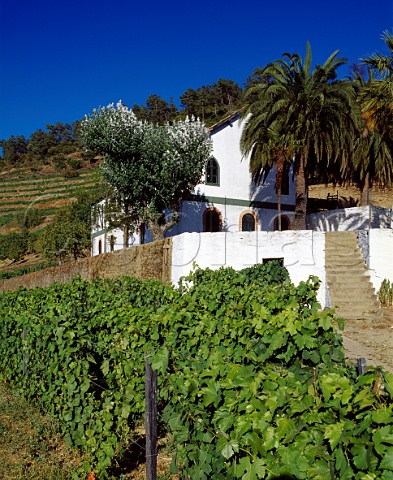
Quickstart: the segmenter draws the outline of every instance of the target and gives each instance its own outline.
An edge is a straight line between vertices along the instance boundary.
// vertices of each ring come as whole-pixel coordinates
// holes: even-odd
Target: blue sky
[[[336,49],[352,63],[376,51],[385,51],[381,35],[384,30],[393,30],[393,1],[331,0],[327,2],[307,1],[208,1],[193,2],[141,0],[85,0],[62,2],[43,0],[0,0],[0,138],[7,139],[11,135],[30,135],[38,129],[57,122],[70,123],[97,107],[121,100],[129,106],[143,103],[150,94],[155,93],[168,100],[172,97],[178,105],[180,95],[187,89],[213,83],[220,78],[235,80],[242,86],[255,67],[277,59],[285,52],[304,54],[307,39],[311,44],[314,64],[321,63]],[[348,70],[342,66],[341,72],[344,76]]]

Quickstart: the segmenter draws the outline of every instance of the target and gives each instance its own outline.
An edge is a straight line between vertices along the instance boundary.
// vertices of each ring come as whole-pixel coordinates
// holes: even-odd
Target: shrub
[[[385,279],[384,279],[378,292],[379,301],[383,307],[392,306],[393,302],[393,284],[391,284],[389,280]]]
[[[40,209],[28,208],[23,211],[20,211],[15,214],[15,224],[20,228],[33,228],[41,224],[45,217]]]
[[[62,155],[56,155],[52,158],[52,162],[56,169],[58,170],[62,170],[66,167],[67,163],[67,159]]]
[[[24,255],[28,252],[28,241],[29,233],[25,229],[22,233],[17,233],[13,232],[6,235],[0,236],[0,260],[10,259],[11,260],[19,260]]]
[[[5,214],[0,216],[0,227],[5,225],[9,223],[13,220],[14,216],[13,214]]]
[[[67,179],[71,178],[75,178],[79,177],[79,172],[78,172],[74,169],[66,168],[64,172],[64,178]]]
[[[80,159],[73,158],[69,158],[67,164],[68,162],[69,167],[73,170],[77,170],[81,168],[81,163]]]

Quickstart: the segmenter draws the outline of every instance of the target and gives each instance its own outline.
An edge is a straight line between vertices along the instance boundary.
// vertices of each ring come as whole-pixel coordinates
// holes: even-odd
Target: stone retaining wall
[[[91,280],[95,278],[115,278],[124,275],[133,276],[142,280],[153,278],[169,283],[172,275],[171,267],[172,263],[172,241],[170,237],[159,241],[97,256],[82,259],[59,266],[4,280],[0,280],[0,291],[6,291],[15,290],[22,286],[28,288],[49,286],[54,283],[64,283],[79,275],[83,280]]]

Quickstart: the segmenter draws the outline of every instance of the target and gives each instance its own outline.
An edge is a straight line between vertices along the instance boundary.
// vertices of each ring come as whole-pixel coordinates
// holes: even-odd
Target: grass
[[[64,442],[57,432],[55,426],[51,420],[41,414],[16,393],[12,392],[4,383],[0,383],[0,478],[6,480],[71,480],[74,473],[81,461],[81,457],[78,453],[67,448]]]
[[[5,480],[72,480],[74,474],[82,464],[82,458],[78,451],[69,449],[57,431],[55,424],[27,402],[16,392],[12,392],[8,386],[0,381],[0,479]],[[128,450],[122,462],[110,469],[109,474],[110,478],[126,480],[145,480],[144,445],[145,439],[143,434],[135,437],[135,441]],[[159,450],[157,470],[159,480],[178,480],[179,476],[169,474],[169,466],[173,452],[166,438],[162,438],[159,442]],[[87,478],[82,474],[81,480]]]

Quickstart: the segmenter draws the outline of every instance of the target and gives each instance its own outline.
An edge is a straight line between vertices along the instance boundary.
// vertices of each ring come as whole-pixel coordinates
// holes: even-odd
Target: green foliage
[[[20,276],[42,270],[56,265],[55,263],[49,263],[51,262],[37,265],[30,267],[23,267],[8,271],[0,271],[0,280],[7,279],[15,277]]]
[[[13,232],[7,235],[0,235],[0,260],[10,259],[11,260],[19,260],[24,254],[28,252],[28,241],[29,233],[25,229],[22,233],[17,233]]]
[[[193,287],[199,287],[203,285],[208,287],[212,284],[221,284],[229,282],[231,285],[235,281],[237,285],[250,285],[251,283],[259,281],[270,285],[282,283],[289,280],[289,275],[288,270],[284,267],[276,259],[263,264],[257,264],[247,268],[237,271],[230,267],[224,268],[217,270],[212,270],[208,268],[202,270],[198,268],[191,272],[189,276],[182,277],[180,284],[180,290],[184,292],[188,290],[188,285],[192,284]]]
[[[38,165],[48,165],[55,156],[57,165],[61,165],[61,157],[81,149],[81,146],[77,139],[78,121],[72,125],[58,122],[54,125],[46,125],[46,131],[38,129],[27,139],[23,136],[12,136],[7,140],[0,140],[0,145],[2,148],[2,159],[5,166],[14,166],[29,165],[36,169]],[[59,166],[58,168],[64,168]]]
[[[67,162],[69,166],[72,170],[77,170],[81,168],[81,163],[80,159],[72,158],[70,159],[68,159]]]
[[[53,146],[54,142],[53,137],[52,139],[48,132],[44,132],[41,128],[33,133],[30,137],[28,145],[28,152],[35,156],[41,157],[45,157],[48,153],[49,149]]]
[[[262,279],[270,284],[275,283],[281,283],[289,279],[289,274],[287,269],[281,265],[278,260],[274,260],[261,264],[257,264],[242,270],[242,272],[246,275],[248,279],[248,283],[255,280],[262,280]]]
[[[91,242],[91,207],[100,199],[101,193],[100,189],[95,188],[95,191],[83,190],[77,190],[75,194],[76,198],[75,202],[57,212],[53,222],[41,232],[39,242],[39,249],[48,260],[58,260],[61,264],[67,259],[71,257],[75,260],[86,255],[86,251],[90,248]]]
[[[60,154],[61,155],[55,155],[52,160],[52,161],[54,165],[57,170],[62,170],[66,167],[67,163],[67,158],[66,160],[65,156]]]
[[[41,224],[45,218],[41,210],[33,208],[28,208],[23,211],[19,211],[14,217],[14,222],[19,228],[24,229],[22,228],[28,229],[33,228]]]
[[[0,140],[0,146],[2,149],[2,158],[7,166],[14,166],[20,162],[22,157],[27,151],[27,139],[23,136],[16,136],[12,135],[8,140]]]
[[[380,300],[381,305],[385,307],[393,305],[393,286],[388,279],[384,279],[378,292],[379,302]]]
[[[9,223],[13,220],[14,216],[13,214],[5,214],[0,216],[0,227],[5,225]]]
[[[182,107],[187,115],[192,115],[201,119],[207,124],[211,125],[223,118],[242,106],[243,96],[242,88],[235,82],[231,80],[220,79],[212,85],[205,85],[195,90],[191,88],[187,89],[180,97]]]
[[[384,373],[385,390],[377,391],[374,387],[380,379],[378,373],[370,372],[357,380],[353,368],[345,366],[341,339],[334,326],[335,321],[330,312],[318,312],[315,294],[318,284],[314,279],[295,288],[288,280],[272,286],[258,280],[248,286],[230,270],[218,271],[212,283],[200,281],[202,273],[197,271],[195,281],[184,298],[187,302],[182,312],[178,311],[178,326],[172,326],[173,335],[167,338],[167,347],[170,352],[167,382],[169,394],[163,417],[172,430],[178,450],[175,462],[184,478],[199,479],[239,478],[246,479],[272,478],[286,473],[298,478],[383,478],[388,472],[391,444],[388,439],[381,448],[375,446],[375,440],[393,432],[391,420],[393,377]]]
[[[306,54],[303,60],[296,54],[285,53],[282,58],[257,71],[250,81],[245,96],[247,105],[241,114],[244,122],[240,146],[243,154],[250,155],[250,170],[256,179],[260,180],[281,160],[285,166],[293,160],[296,173],[296,194],[295,229],[306,229],[308,181],[310,175],[319,163],[326,169],[331,167],[335,169],[336,179],[341,177],[351,159],[351,152],[354,130],[351,103],[353,92],[350,82],[337,81],[337,69],[345,63],[345,59],[337,57],[338,51],[332,53],[324,63],[312,68],[311,46],[307,43]]]
[[[27,397],[38,402],[59,420],[68,441],[82,448],[89,456],[86,471],[95,470],[99,478],[107,478],[109,466],[122,452],[144,413],[144,358],[149,354],[153,368],[159,372],[159,396],[160,416],[172,432],[177,451],[172,468],[186,479],[260,479],[289,474],[299,479],[334,479],[389,478],[392,470],[393,421],[393,376],[379,371],[370,371],[357,379],[354,368],[345,364],[341,336],[336,329],[336,321],[329,310],[321,312],[315,296],[320,283],[313,277],[295,287],[278,265],[268,264],[239,272],[229,269],[194,271],[178,290],[155,281],[143,282],[126,277],[111,281],[85,282],[77,278],[69,284],[55,285],[45,289],[24,290],[0,295],[0,368],[1,376],[21,388]]]
[[[90,284],[79,279],[64,285],[54,285],[46,289],[22,290],[0,295],[0,312],[5,315],[0,335],[0,368],[1,376],[19,386],[30,400],[38,399],[40,404],[52,415],[58,418],[67,441],[86,450],[90,454],[91,464],[86,466],[86,471],[95,470],[102,473],[110,464],[115,454],[119,455],[120,449],[129,440],[131,428],[139,422],[143,413],[144,397],[144,362],[140,359],[154,348],[154,342],[148,338],[158,330],[153,313],[158,309],[161,301],[166,302],[166,290],[169,299],[174,290],[154,281],[143,283],[134,279],[123,278],[113,282],[96,281]],[[25,364],[28,374],[22,374]]]
[[[96,110],[82,122],[80,135],[87,148],[104,155],[102,170],[106,181],[113,187],[124,210],[133,212],[136,224],[147,223],[154,239],[160,238],[177,220],[176,212],[182,199],[200,182],[202,172],[211,152],[211,142],[207,128],[200,121],[179,121],[172,124],[158,125],[138,120],[133,112],[119,102],[116,106],[112,105]],[[164,225],[162,219],[164,210],[175,213],[172,217],[168,214],[167,221]]]

